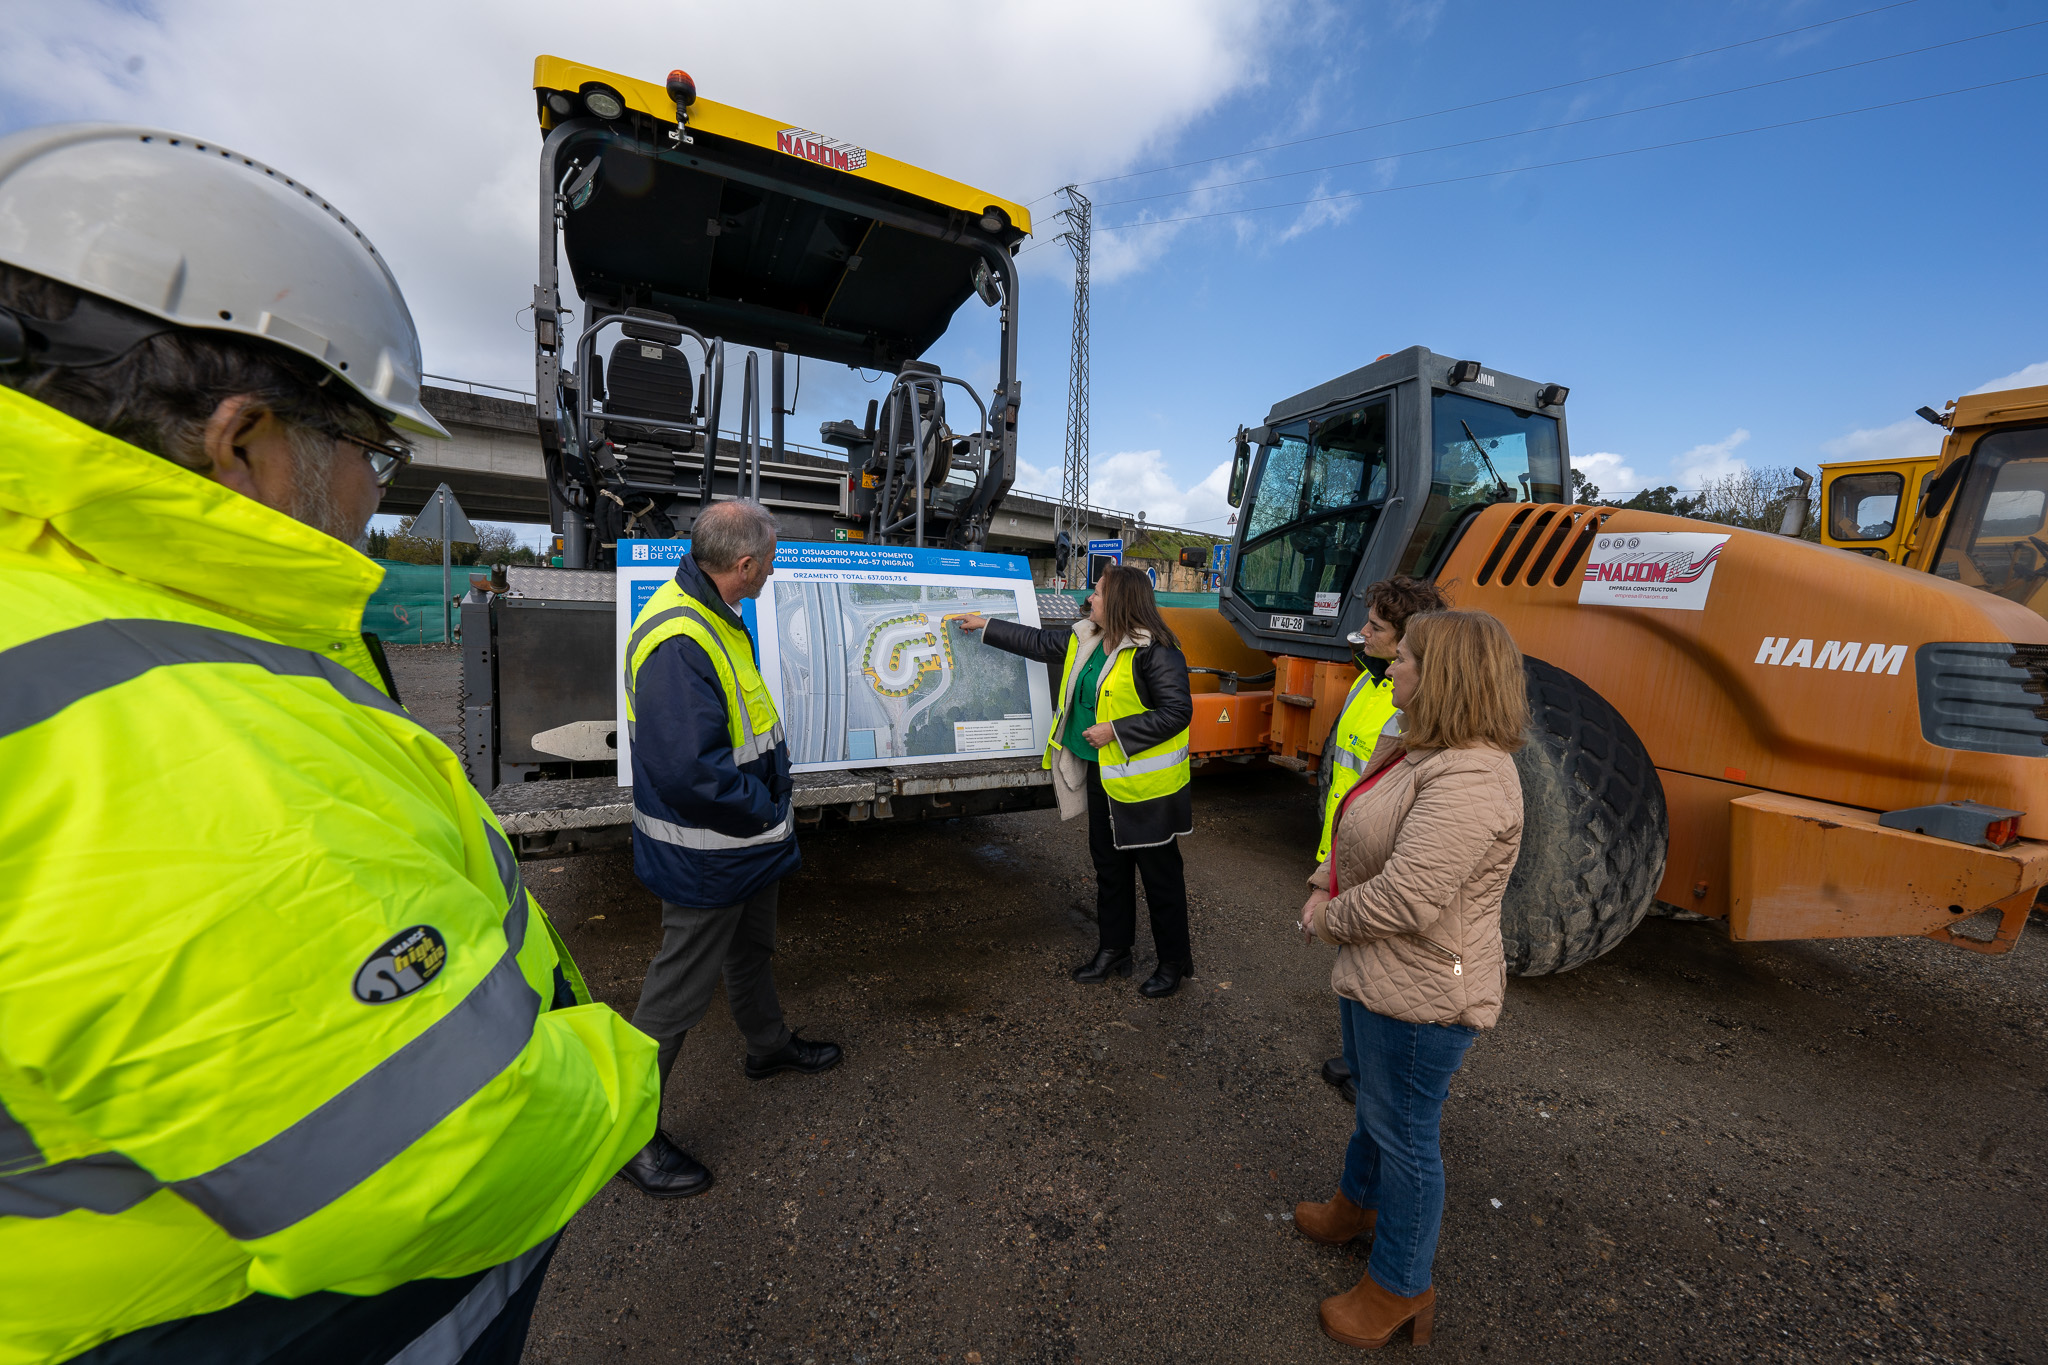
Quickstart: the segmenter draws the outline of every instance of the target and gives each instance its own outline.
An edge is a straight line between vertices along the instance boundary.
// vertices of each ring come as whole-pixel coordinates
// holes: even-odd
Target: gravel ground
[[[384,649],[400,699],[417,719],[461,753],[458,693],[461,645],[457,644],[388,645]]]
[[[1045,812],[905,827],[837,825],[804,836],[806,868],[784,886],[778,977],[790,1022],[847,1046],[846,1064],[822,1077],[745,1081],[740,1039],[720,1003],[686,1045],[663,1125],[719,1175],[707,1196],[663,1204],[615,1181],[570,1225],[544,1290],[525,1358],[539,1363],[690,1358],[798,1363],[1347,1359],[1316,1327],[1315,1304],[1362,1274],[1364,1250],[1319,1248],[1290,1230],[1292,1204],[1331,1192],[1351,1119],[1314,1069],[1336,1046],[1328,954],[1290,932],[1311,847],[1309,800],[1291,774],[1253,767],[1200,778],[1188,862],[1199,975],[1168,1001],[1145,1002],[1130,981],[1076,988],[1065,972],[1093,948],[1092,885],[1082,831]],[[2048,977],[2039,918],[2013,955],[1991,959],[1919,940],[1731,945],[1716,925],[1650,921],[1610,955],[1563,977],[1512,981],[1503,1020],[1470,1051],[1444,1115],[1448,1203],[1439,1258],[1435,1361],[2048,1361],[2048,1213],[2043,1207]],[[659,933],[658,908],[620,855],[589,855],[525,868],[601,999],[630,1014]]]

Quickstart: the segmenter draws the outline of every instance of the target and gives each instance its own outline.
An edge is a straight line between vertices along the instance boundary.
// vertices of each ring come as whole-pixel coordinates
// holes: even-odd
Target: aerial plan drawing
[[[737,604],[787,738],[791,762],[797,770],[927,763],[1041,752],[1051,725],[1050,689],[1045,670],[989,646],[957,623],[969,613],[1039,626],[1038,601],[1025,558],[966,550],[784,541],[777,546],[773,575],[760,596]],[[616,635],[620,661],[634,620],[688,549],[688,541],[627,539],[618,544]],[[630,785],[630,726],[616,730],[621,785]],[[626,714],[622,680],[617,715]]]
[[[1025,660],[988,647],[957,623],[969,613],[1020,621],[1016,590],[983,586],[778,580],[771,584],[780,669],[778,698],[793,765],[820,764],[1035,751],[1031,686]]]

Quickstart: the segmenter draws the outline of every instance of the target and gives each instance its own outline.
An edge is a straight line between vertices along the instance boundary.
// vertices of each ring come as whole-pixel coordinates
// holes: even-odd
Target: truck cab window
[[[1317,593],[1341,592],[1349,582],[1388,490],[1388,402],[1381,400],[1278,429],[1275,442],[1261,450],[1237,571],[1236,590],[1257,608],[1269,611],[1310,612]]]
[[[1903,491],[1903,476],[1894,471],[1840,476],[1828,486],[1827,501],[1830,536],[1840,541],[1881,540],[1890,536],[1895,528],[1900,498]]]
[[[1972,453],[1969,472],[1948,523],[1933,570],[1939,575],[2029,605],[2048,588],[2048,426],[1993,433],[1980,440]]]
[[[1432,476],[1422,516],[1399,571],[1405,573],[1428,572],[1467,510],[1503,501],[1563,502],[1566,479],[1557,419],[1543,414],[1524,414],[1504,405],[1456,393],[1436,392],[1432,401]]]

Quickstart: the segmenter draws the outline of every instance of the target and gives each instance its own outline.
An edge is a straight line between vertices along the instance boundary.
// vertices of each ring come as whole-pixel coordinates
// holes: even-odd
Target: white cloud
[[[2048,361],[2032,364],[2002,378],[1987,382],[1971,392],[1980,394],[2018,388],[2048,385]]]
[[[1013,486],[1017,491],[1057,498],[1060,492],[1061,470],[1057,467],[1048,468],[1035,465],[1020,457],[1017,462],[1017,474]]]
[[[1938,454],[1943,431],[1915,416],[1880,428],[1858,429],[1822,444],[1822,451],[1834,460],[1906,459],[1932,457]]]
[[[1571,465],[1600,489],[1602,498],[1627,497],[1640,490],[1645,484],[1622,455],[1606,452],[1596,452],[1588,455],[1572,454]]]
[[[996,0],[974,5],[928,0],[835,9],[789,1],[724,6],[627,0],[569,11],[542,0],[359,1],[343,13],[325,5],[206,0],[143,7],[120,0],[74,0],[64,4],[9,4],[0,53],[0,109],[34,111],[33,120],[102,119],[147,123],[195,134],[276,165],[329,197],[377,243],[409,295],[432,371],[519,385],[531,376],[531,342],[514,321],[533,290],[539,137],[530,87],[531,60],[544,51],[658,81],[674,64],[690,68],[704,97],[815,128],[1023,202],[1064,181],[1106,174],[1162,153],[1189,121],[1265,76],[1265,62],[1297,0]],[[972,73],[936,87],[916,72]]]
[[[1226,459],[1192,487],[1183,488],[1168,468],[1161,450],[1118,453],[1091,461],[1090,501],[1096,505],[1132,513],[1144,511],[1150,524],[1220,532],[1230,511],[1226,501],[1231,462]]]
[[[1346,200],[1323,200],[1306,204],[1295,220],[1277,234],[1274,244],[1282,244],[1321,228],[1340,224],[1352,217],[1358,210],[1361,200],[1355,198]],[[1313,200],[1329,192],[1328,179],[1319,179],[1306,197]]]
[[[1683,489],[1699,489],[1712,481],[1745,471],[1748,462],[1732,453],[1750,439],[1751,433],[1746,429],[1739,428],[1720,442],[1697,445],[1673,461],[1678,474],[1678,486]]]

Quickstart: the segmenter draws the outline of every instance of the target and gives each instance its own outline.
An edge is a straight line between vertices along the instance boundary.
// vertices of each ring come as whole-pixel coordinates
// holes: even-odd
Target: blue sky
[[[1092,436],[1095,500],[1165,522],[1223,529],[1218,473],[1237,423],[1256,421],[1274,400],[1414,343],[1569,387],[1573,458],[1609,492],[1760,467],[1925,447],[1937,433],[1909,414],[2010,375],[2048,383],[2043,142],[2048,74],[2048,0],[1728,0],[1715,4],[1247,0],[850,4],[693,5],[627,0],[598,12],[538,3],[332,6],[196,0],[161,6],[80,2],[13,10],[0,43],[0,129],[65,117],[132,118],[206,135],[297,172],[366,226],[409,291],[433,372],[528,387],[532,362],[517,310],[531,296],[534,209],[530,57],[545,50],[653,78],[688,64],[705,94],[907,158],[1021,200],[1079,179],[1096,203]],[[1071,295],[1066,257],[1040,199],[1041,246],[1024,257],[1024,487],[1054,487],[1062,440]],[[846,370],[807,365],[795,437],[864,406],[866,385]],[[993,378],[991,317],[970,301],[936,358],[983,387]],[[905,26],[923,30],[934,79],[848,82],[844,73],[903,67]],[[1102,178],[1192,160],[1180,170]]]

